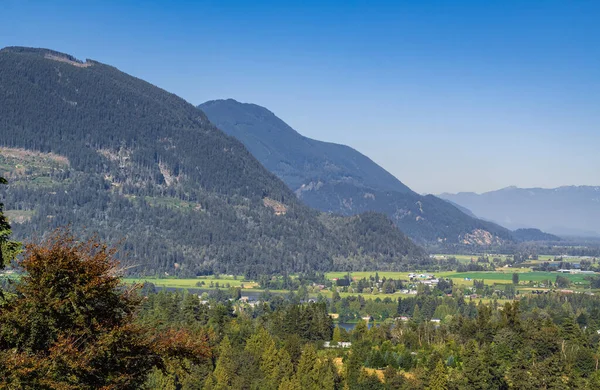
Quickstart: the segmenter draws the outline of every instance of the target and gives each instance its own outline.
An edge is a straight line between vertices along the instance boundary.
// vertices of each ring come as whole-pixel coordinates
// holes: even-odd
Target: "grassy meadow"
[[[244,289],[253,289],[259,285],[255,282],[245,280],[243,276],[234,277],[222,276],[215,278],[211,276],[204,276],[202,277],[181,279],[179,278],[163,278],[151,277],[129,278],[124,279],[124,283],[138,283],[149,282],[158,287],[177,288],[187,289],[192,288],[198,288],[205,289],[216,288],[218,283],[219,288],[225,288],[228,283],[230,287],[244,287]]]

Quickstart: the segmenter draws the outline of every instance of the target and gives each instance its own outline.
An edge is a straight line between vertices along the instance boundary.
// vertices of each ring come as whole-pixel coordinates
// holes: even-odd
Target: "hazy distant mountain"
[[[347,146],[318,141],[302,136],[267,109],[258,105],[242,103],[230,99],[206,102],[198,107],[206,113],[211,122],[228,134],[238,138],[265,167],[278,176],[307,204],[322,211],[351,215],[366,211],[375,211],[387,214],[402,231],[418,241],[479,244],[496,244],[505,240],[513,240],[511,232],[493,223],[473,218],[449,203],[431,195],[425,196],[417,194],[366,156]]]
[[[446,199],[445,200],[460,210],[464,213],[474,218],[478,218],[472,211],[467,208],[460,205],[456,203]]]
[[[508,228],[534,227],[559,235],[600,235],[600,187],[586,186],[566,186],[553,189],[508,187],[500,190],[478,194],[474,193],[442,194],[441,197],[467,208],[480,217],[494,221]]]

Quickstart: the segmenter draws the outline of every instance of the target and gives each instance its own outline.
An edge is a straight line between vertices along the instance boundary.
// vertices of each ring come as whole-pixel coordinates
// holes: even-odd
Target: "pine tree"
[[[386,389],[401,389],[405,382],[404,376],[400,373],[392,366],[387,366],[384,371],[384,375],[385,385]]]
[[[359,320],[352,332],[352,340],[354,341],[358,341],[363,340],[366,336],[368,332],[368,326],[366,322],[363,319]]]
[[[447,372],[446,367],[442,361],[443,360],[438,360],[438,361],[431,375],[429,385],[429,390],[448,390],[448,383]]]
[[[322,390],[335,390],[339,381],[339,377],[337,368],[331,359],[325,359],[318,362],[317,367],[317,376],[319,385]]]
[[[256,362],[260,362],[261,358],[264,356],[265,350],[271,347],[275,349],[275,344],[273,339],[266,329],[262,326],[259,326],[256,332],[248,339],[246,343],[245,350],[252,355]]]
[[[300,384],[302,389],[305,390],[320,389],[318,378],[318,373],[316,369],[317,359],[317,354],[313,344],[307,344],[303,351],[297,367],[296,378]]]
[[[234,351],[228,336],[225,337],[220,344],[219,357],[214,372],[214,389],[220,390],[223,389],[228,389],[232,388],[236,375],[236,367]]]
[[[293,372],[293,366],[289,354],[283,349],[277,350],[274,343],[270,343],[264,351],[260,363],[260,368],[266,380],[266,384],[263,388],[276,389],[283,378],[290,378]]]
[[[415,305],[413,312],[412,319],[413,322],[418,323],[422,322],[423,319],[421,313],[419,306],[420,305]]]
[[[337,344],[342,341],[341,331],[340,330],[339,326],[336,326],[333,331],[333,333],[331,345],[335,346],[339,345]]]
[[[0,269],[1,269],[12,260],[14,259],[21,249],[21,244],[10,240],[9,239],[12,231],[9,223],[3,212],[4,203],[0,203]],[[0,177],[0,185],[6,185],[7,181],[2,177]]]
[[[291,377],[293,378],[284,378],[278,388],[278,390],[302,390],[302,387],[299,381],[296,377]]]

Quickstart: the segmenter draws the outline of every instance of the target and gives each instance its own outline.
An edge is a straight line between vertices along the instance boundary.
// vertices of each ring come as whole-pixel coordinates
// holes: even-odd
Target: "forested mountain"
[[[584,186],[567,186],[551,189],[510,187],[480,194],[466,192],[455,194],[441,194],[440,197],[456,203],[469,209],[482,218],[492,220],[508,228],[534,227],[559,235],[579,235],[583,236],[600,235],[600,187]]]
[[[558,236],[543,232],[541,230],[533,228],[520,228],[522,229],[517,229],[512,233],[518,240],[523,241],[558,241],[562,240]]]
[[[388,222],[372,215],[362,216],[336,224],[303,205],[281,180],[264,168],[239,141],[216,128],[202,112],[178,97],[148,83],[123,73],[113,67],[91,60],[82,62],[68,55],[44,49],[11,47],[0,50],[0,172],[11,184],[1,193],[17,239],[25,239],[44,234],[54,227],[71,224],[72,230],[94,232],[114,243],[122,239],[126,265],[136,274],[166,272],[187,275],[214,272],[242,273],[253,275],[280,272],[329,270],[339,263],[345,268],[361,269],[366,265],[381,262],[383,268],[403,268],[413,261],[429,261],[423,250],[417,247]],[[378,246],[363,242],[359,236],[366,230],[371,231]]]
[[[214,124],[222,130],[240,140],[265,167],[278,176],[295,191],[301,191],[312,182],[336,183],[340,182],[398,192],[412,192],[409,188],[367,157],[348,146],[318,141],[302,136],[267,109],[257,105],[240,103],[232,99],[207,102],[199,106]]]
[[[245,104],[229,99],[206,102],[199,107],[217,127],[240,140],[264,166],[283,180],[308,205],[323,211],[347,215],[353,215],[367,211],[375,211],[387,214],[401,230],[419,242],[440,242],[454,244],[475,244],[492,245],[514,239],[509,231],[492,223],[480,220],[468,215],[449,203],[431,195],[425,196],[417,194],[367,157],[347,146],[318,141],[302,136],[267,109],[253,104]]]

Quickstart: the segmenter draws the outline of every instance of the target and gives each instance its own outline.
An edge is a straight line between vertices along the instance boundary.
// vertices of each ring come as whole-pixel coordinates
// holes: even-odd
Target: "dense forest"
[[[293,298],[275,297],[254,307],[228,300],[229,296],[216,294],[203,304],[190,295],[160,291],[156,295],[150,290],[141,318],[152,324],[182,324],[208,327],[213,331],[217,350],[215,360],[192,373],[177,376],[155,371],[148,382],[171,388],[191,388],[370,389],[589,389],[600,387],[600,373],[597,369],[599,337],[596,331],[600,326],[599,298],[594,296],[555,294],[523,297],[520,301],[501,305],[495,302],[485,304],[461,298],[435,295],[435,291],[421,293],[416,297],[390,301],[357,299],[353,297],[303,304],[295,302]],[[378,312],[389,312],[394,320],[385,321],[370,327],[362,320],[350,332],[325,320],[325,311],[349,306],[374,315]]]
[[[216,272],[255,275],[298,271],[344,269],[362,269],[376,265],[384,269],[403,269],[415,264],[429,262],[427,255],[389,222],[369,214],[359,216],[341,224],[327,222],[328,218],[304,206],[282,181],[269,172],[235,139],[226,135],[211,124],[203,113],[176,96],[96,61],[80,62],[70,56],[43,49],[6,48],[0,51],[0,92],[3,96],[0,113],[0,170],[9,180],[10,186],[1,193],[9,207],[7,214],[13,221],[15,237],[25,239],[42,235],[56,227],[70,225],[76,231],[95,233],[112,243],[121,242],[125,260],[131,273],[193,275]],[[377,239],[378,247],[360,239],[361,232],[368,231]]]

